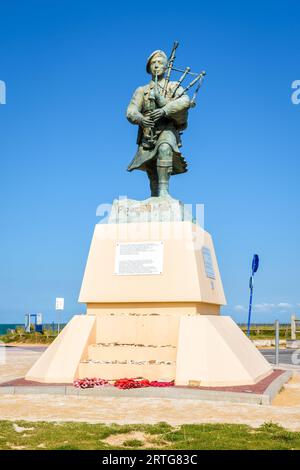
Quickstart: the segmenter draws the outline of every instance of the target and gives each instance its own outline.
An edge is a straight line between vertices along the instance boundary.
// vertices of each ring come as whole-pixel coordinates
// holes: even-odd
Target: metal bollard
[[[291,340],[296,340],[296,315],[292,315],[291,318]]]
[[[277,319],[275,322],[275,364],[278,365],[279,363],[279,322]]]

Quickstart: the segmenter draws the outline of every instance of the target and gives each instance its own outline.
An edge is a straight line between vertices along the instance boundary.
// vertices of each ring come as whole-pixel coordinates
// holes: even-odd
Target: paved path
[[[26,346],[22,347],[6,346],[0,345],[0,383],[6,382],[24,376],[29,369],[35,362],[46,348],[44,347]]]
[[[286,349],[280,349],[279,352],[279,363],[282,364],[288,365],[295,366],[300,368],[300,350]],[[271,364],[275,364],[275,349],[269,349],[261,350],[260,348],[260,351],[264,356]]]
[[[221,402],[209,402],[192,400],[151,398],[117,398],[113,397],[107,398],[80,396],[58,396],[46,395],[40,396],[0,395],[0,413],[1,419],[14,420],[43,421],[76,421],[96,423],[115,423],[122,424],[147,423],[152,424],[164,421],[174,425],[189,423],[230,423],[247,424],[254,427],[259,426],[265,422],[272,422],[277,423],[288,429],[300,431],[300,406],[270,406],[243,404],[236,404]]]

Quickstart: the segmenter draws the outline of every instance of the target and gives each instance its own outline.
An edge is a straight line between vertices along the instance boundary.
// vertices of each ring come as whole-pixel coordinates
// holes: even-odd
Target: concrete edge
[[[205,390],[174,388],[147,388],[122,390],[112,387],[107,388],[79,389],[69,386],[17,386],[8,386],[6,387],[0,387],[0,395],[8,394],[11,395],[44,395],[48,394],[55,395],[78,396],[90,396],[107,398],[111,397],[122,398],[143,398],[182,399],[209,401],[220,401],[234,403],[240,403],[266,405],[271,403],[270,394],[256,394],[240,392],[232,392],[209,390]],[[289,377],[280,382],[274,390],[272,388],[272,396],[274,396],[280,388],[282,384],[288,380]]]
[[[279,370],[277,369],[284,370],[290,370],[296,372],[300,372],[300,368],[299,365],[288,364],[280,363],[278,365],[272,364],[274,370]]]
[[[293,370],[286,370],[286,371],[275,379],[266,389],[263,395],[268,399],[269,404],[271,404],[275,397],[278,393],[284,384],[291,378],[293,374]]]

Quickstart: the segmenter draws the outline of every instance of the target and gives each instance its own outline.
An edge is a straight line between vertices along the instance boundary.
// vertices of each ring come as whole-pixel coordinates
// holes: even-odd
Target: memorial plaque
[[[207,247],[203,247],[202,250],[202,252],[204,263],[206,274],[207,277],[213,279],[215,279],[216,278],[213,266],[213,260],[212,262],[211,252],[209,248]]]
[[[115,268],[115,274],[120,275],[153,275],[162,274],[163,268],[163,242],[141,242],[137,243],[117,243],[116,249]]]

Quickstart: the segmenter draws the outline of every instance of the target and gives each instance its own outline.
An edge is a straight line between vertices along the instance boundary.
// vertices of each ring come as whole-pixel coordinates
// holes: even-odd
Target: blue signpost
[[[257,271],[259,266],[259,256],[256,254],[254,254],[252,262],[252,273],[250,277],[249,283],[250,293],[250,297],[249,306],[248,317],[247,336],[250,337],[250,331],[251,317],[252,307],[253,287],[253,281],[254,275]]]

